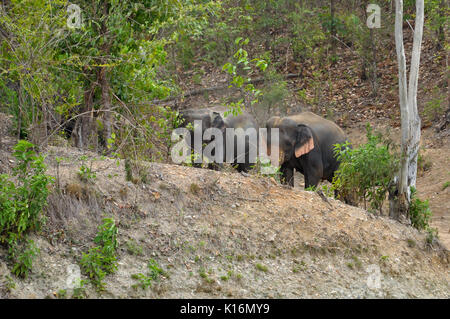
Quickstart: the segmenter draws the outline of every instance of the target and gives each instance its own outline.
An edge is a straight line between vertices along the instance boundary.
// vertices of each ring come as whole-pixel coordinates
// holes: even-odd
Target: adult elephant
[[[334,155],[334,144],[338,143],[341,144],[347,141],[346,135],[342,129],[333,122],[325,119],[311,112],[304,112],[302,113],[282,118],[278,117],[273,117],[268,120],[266,124],[268,135],[267,139],[268,153],[272,161],[276,160],[276,153],[274,148],[278,146],[279,152],[278,163],[281,165],[282,183],[294,186],[294,168],[305,176],[305,188],[312,186],[317,186],[321,180],[327,180],[332,182],[333,176],[339,165],[339,163]],[[271,131],[274,127],[279,129],[279,141],[271,140]]]
[[[201,132],[202,138],[201,146],[194,143],[195,134],[191,134],[190,137],[185,140],[187,145],[198,154],[202,154],[205,149],[204,145],[214,142],[215,147],[222,147],[223,153],[219,165],[214,164],[208,166],[211,168],[217,168],[217,166],[222,166],[222,162],[229,162],[237,167],[237,171],[248,171],[251,167],[256,162],[258,138],[258,126],[253,116],[243,110],[239,115],[225,114],[229,109],[224,106],[215,106],[208,108],[183,110],[179,112],[180,118],[184,120],[182,126],[186,127],[189,123],[193,127],[196,121],[201,121],[202,128]],[[217,128],[221,133],[220,137],[204,133],[210,128]],[[233,138],[233,152],[230,158],[227,157],[227,150],[230,151],[231,142],[230,138]],[[226,128],[234,128],[234,136],[227,136]],[[212,157],[215,156],[215,148],[212,152]],[[240,142],[243,147],[237,147]],[[214,161],[213,157],[208,159]]]

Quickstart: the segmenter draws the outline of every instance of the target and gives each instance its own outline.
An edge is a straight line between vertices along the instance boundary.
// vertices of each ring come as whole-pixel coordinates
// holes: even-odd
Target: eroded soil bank
[[[137,298],[141,297],[164,298],[347,298],[449,298],[449,251],[438,243],[427,244],[425,234],[384,217],[377,217],[359,208],[349,206],[330,198],[325,201],[316,193],[282,187],[267,177],[246,176],[230,171],[221,172],[167,164],[143,163],[139,175],[145,175],[146,183],[126,182],[123,161],[101,158],[94,154],[89,154],[97,177],[91,183],[81,183],[77,175],[81,157],[86,154],[72,148],[51,146],[48,150],[49,175],[57,176],[55,157],[64,157],[59,169],[60,194],[55,193],[49,198],[48,220],[44,231],[33,237],[41,252],[34,262],[32,275],[21,281],[10,274],[5,250],[0,250],[0,289],[2,297],[15,298],[53,298],[64,289],[68,298],[74,293],[67,286],[70,265],[78,265],[82,253],[94,245],[93,238],[103,217],[110,216],[115,219],[119,229],[118,271],[106,277],[106,290],[100,294],[89,283],[86,287],[87,297]],[[137,273],[145,273],[148,260],[153,258],[167,273],[145,290],[131,287],[137,282],[131,276]],[[380,280],[380,288],[367,283],[375,277]]]

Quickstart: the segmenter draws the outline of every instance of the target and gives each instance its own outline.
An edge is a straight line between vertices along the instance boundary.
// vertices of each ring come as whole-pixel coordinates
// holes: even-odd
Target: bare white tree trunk
[[[407,77],[406,60],[403,43],[403,0],[396,0],[395,38],[399,73],[399,99],[401,112],[402,150],[401,166],[397,183],[397,194],[391,202],[390,216],[399,219],[403,219],[407,215],[410,199],[410,187],[416,185],[417,167],[417,161],[419,148],[421,123],[417,108],[417,90],[421,48],[423,31],[424,17],[424,0],[416,0],[416,15],[413,46],[409,79],[409,83],[407,83]]]

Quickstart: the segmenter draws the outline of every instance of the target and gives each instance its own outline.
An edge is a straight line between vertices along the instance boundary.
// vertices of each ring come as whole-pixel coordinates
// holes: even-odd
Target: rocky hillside
[[[80,262],[81,254],[94,245],[94,237],[103,217],[114,217],[119,230],[118,271],[105,277],[106,289],[99,294],[90,283],[85,286],[85,297],[136,298],[140,297],[165,298],[449,298],[449,251],[437,241],[428,244],[425,234],[384,217],[377,217],[363,210],[298,188],[290,189],[279,185],[271,178],[256,175],[244,176],[231,170],[222,172],[159,163],[141,163],[133,172],[134,183],[126,181],[124,162],[89,154],[67,147],[50,146],[46,151],[50,174],[58,177],[49,200],[46,226],[42,232],[32,236],[40,251],[33,264],[33,271],[27,279],[18,279],[11,274],[5,250],[0,247],[0,296],[11,298],[40,298],[71,297],[74,293],[67,285],[70,272]],[[132,288],[137,282],[131,275],[144,272],[151,258],[165,271],[148,289]],[[83,161],[97,174],[90,182],[81,182],[77,175],[84,155],[88,157]],[[12,166],[11,154],[2,150],[2,162]],[[64,159],[56,170],[56,157]]]

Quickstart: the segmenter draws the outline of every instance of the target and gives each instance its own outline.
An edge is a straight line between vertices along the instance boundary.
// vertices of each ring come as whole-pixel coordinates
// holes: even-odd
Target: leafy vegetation
[[[21,139],[14,148],[13,154],[16,159],[16,165],[13,169],[13,175],[0,174],[0,243],[6,243],[8,247],[9,257],[14,261],[13,272],[16,276],[26,277],[32,268],[32,259],[39,251],[31,240],[25,247],[21,247],[21,242],[26,240],[26,235],[31,231],[35,231],[40,229],[44,221],[42,214],[43,209],[47,203],[47,198],[49,191],[48,186],[52,183],[53,179],[49,176],[45,174],[46,168],[43,157],[37,154],[33,149],[34,145]]]
[[[160,276],[167,276],[166,272],[162,269],[154,259],[150,259],[147,265],[148,272],[145,275],[141,273],[135,274],[131,276],[133,279],[138,280],[138,283],[133,285],[133,288],[141,287],[144,290],[151,286],[153,282],[158,280]]]
[[[26,247],[21,250],[14,246],[11,256],[14,260],[14,265],[12,269],[12,273],[18,277],[27,278],[32,269],[33,258],[39,253],[39,249],[37,248],[32,240],[28,240]]]
[[[333,188],[338,191],[340,198],[355,198],[359,202],[363,202],[365,209],[367,201],[370,205],[371,209],[382,211],[382,207],[390,187],[398,168],[398,157],[393,154],[388,145],[382,138],[380,134],[375,135],[369,124],[366,127],[367,143],[364,144],[357,148],[352,149],[348,143],[335,145],[335,153],[337,158],[341,164],[333,179]]]
[[[80,263],[83,272],[88,276],[91,281],[100,291],[104,289],[104,284],[103,280],[107,274],[114,273],[117,269],[117,261],[116,250],[118,245],[117,238],[118,230],[113,219],[109,218],[105,218],[102,225],[99,226],[97,235],[94,240],[98,246],[93,247],[89,249],[88,253],[83,253]]]
[[[429,204],[428,200],[423,201],[417,198],[416,188],[411,188],[411,203],[409,209],[409,215],[412,225],[419,230],[425,230],[427,234],[426,240],[428,244],[432,244],[434,239],[438,237],[438,232],[436,228],[431,227],[430,223],[431,223],[432,214]]]

